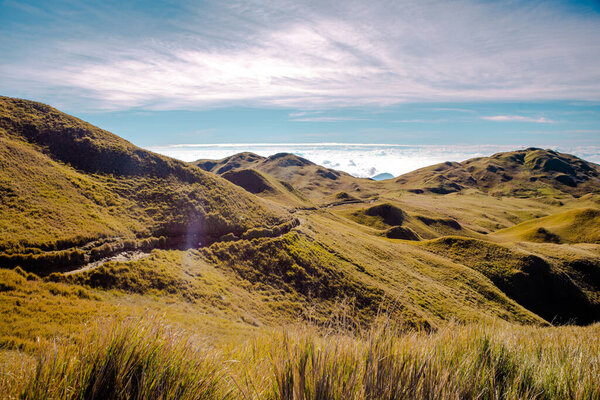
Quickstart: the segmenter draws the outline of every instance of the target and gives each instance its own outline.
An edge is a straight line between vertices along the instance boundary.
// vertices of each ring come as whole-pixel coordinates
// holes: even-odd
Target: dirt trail
[[[151,254],[149,252],[137,251],[125,251],[115,255],[98,260],[87,264],[77,269],[69,271],[64,273],[65,275],[69,275],[82,272],[96,268],[106,263],[111,261],[126,262],[139,260],[147,257]]]
[[[96,261],[87,263],[79,268],[63,272],[66,275],[70,275],[94,269],[108,262],[114,261],[123,262],[127,262],[134,261],[148,257],[151,250],[147,249],[146,251],[136,250],[121,251],[108,257],[105,257]],[[273,232],[258,232],[256,236],[244,237],[244,239],[235,239],[238,240],[247,240],[255,238],[268,237],[280,237],[287,233],[292,229],[300,225],[300,220],[296,219],[288,223],[277,226],[278,231],[275,235]],[[284,227],[281,231],[280,227],[283,225]]]

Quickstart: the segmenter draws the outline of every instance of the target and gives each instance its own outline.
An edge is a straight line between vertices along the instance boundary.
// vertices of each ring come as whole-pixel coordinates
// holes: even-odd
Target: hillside
[[[0,259],[10,265],[19,265],[43,274],[72,265],[81,264],[90,258],[109,255],[114,250],[161,247],[195,247],[200,242],[210,242],[230,233],[240,235],[251,229],[272,227],[289,221],[290,217],[279,208],[265,203],[224,179],[178,161],[143,150],[116,136],[40,103],[3,97],[0,101],[0,231]]]
[[[335,322],[361,329],[375,322],[382,313],[404,329],[436,330],[448,323],[494,322],[545,326],[555,322],[585,324],[600,320],[600,246],[594,242],[596,198],[592,193],[576,198],[565,191],[559,201],[545,197],[493,196],[478,188],[443,195],[425,191],[406,190],[394,180],[377,182],[330,170],[289,153],[264,158],[247,152],[222,160],[197,162],[202,168],[145,151],[114,135],[42,104],[2,97],[0,112],[0,189],[0,226],[4,234],[0,242],[0,311],[7,316],[0,324],[0,345],[12,348],[30,348],[38,336],[47,341],[58,335],[68,342],[86,320],[99,315],[119,319],[141,314],[164,315],[172,323],[183,326],[205,326],[213,332],[235,334],[302,320],[323,328]],[[562,244],[540,243],[504,234],[537,223],[559,238]]]
[[[265,160],[265,157],[260,156],[250,152],[243,152],[218,160],[196,160],[193,164],[206,171],[212,172],[220,175],[226,172],[237,169],[247,169]]]
[[[408,213],[392,203],[383,203],[367,207],[360,205],[352,207],[346,207],[346,210],[338,213],[359,224],[367,226],[376,230],[376,234],[395,239],[418,240],[435,238],[448,235],[461,235],[469,237],[474,236],[479,238],[480,235],[468,228],[464,227],[457,221],[451,218],[428,216],[421,215],[413,212]]]
[[[280,181],[273,177],[253,169],[236,169],[225,172],[222,177],[246,190],[263,198],[279,202],[288,207],[305,208],[313,207],[313,204],[290,184],[284,181]]]
[[[544,243],[600,243],[600,209],[594,208],[579,208],[524,222],[515,226],[494,232],[493,236],[500,239],[510,241],[528,241]]]
[[[557,323],[575,323],[585,324],[597,321],[600,313],[600,304],[598,300],[600,288],[598,279],[589,279],[594,275],[594,271],[600,272],[599,249],[596,247],[587,254],[581,253],[573,257],[563,257],[555,251],[559,249],[537,248],[522,248],[511,244],[501,245],[481,240],[450,236],[418,244],[423,248],[479,271],[486,276],[510,298],[549,321]],[[580,264],[585,265],[589,275],[574,273],[574,269],[580,269]]]
[[[484,275],[509,298],[548,321],[588,323],[600,317],[600,283],[588,279],[600,265],[594,257],[574,250],[571,257],[564,259],[551,248],[526,249],[510,244],[499,248],[496,242],[521,240],[572,243],[594,243],[597,229],[593,209],[578,209],[581,205],[594,204],[598,166],[570,155],[530,148],[526,150],[499,154],[458,163],[449,162],[416,171],[393,180],[378,182],[358,179],[339,172],[335,177],[344,177],[347,185],[336,184],[335,189],[345,188],[349,190],[333,193],[322,190],[334,180],[320,176],[321,185],[314,185],[316,164],[289,154],[279,154],[269,158],[243,153],[217,161],[202,161],[214,171],[225,169],[233,171],[261,170],[264,177],[276,175],[281,179],[291,182],[309,197],[321,199],[319,205],[329,210],[318,214],[328,222],[309,235],[313,237],[327,231],[324,241],[335,237],[334,232],[352,232],[351,236],[336,242],[331,246],[339,252],[344,243],[354,243],[341,254],[351,259],[355,257],[363,242],[372,244],[367,253],[372,259],[363,265],[372,265],[378,251],[375,244],[385,240],[394,242],[389,258],[395,260],[397,270],[403,264],[412,262],[415,255],[407,251],[407,243],[419,243],[418,247],[442,257],[437,262],[457,263]],[[535,231],[537,235],[547,228],[547,235],[541,240],[530,234],[517,238],[510,232]],[[571,173],[576,185],[566,185],[562,174]],[[308,214],[305,218],[315,228],[314,216]],[[427,314],[433,310],[430,302],[421,312]],[[588,269],[582,274],[579,265],[586,265]],[[435,265],[435,261],[426,261],[425,265]],[[414,304],[415,299],[409,299],[406,304]],[[588,250],[597,255],[598,248]],[[402,250],[403,255],[390,255]],[[360,198],[367,191],[371,196]],[[540,230],[538,224],[547,226]],[[388,263],[380,259],[376,263]]]
[[[304,158],[288,153],[279,153],[265,158],[252,153],[240,153],[220,160],[196,160],[193,164],[207,171],[222,174],[238,169],[253,169],[269,175],[277,179],[288,183],[305,196],[319,204],[325,204],[336,201],[335,195],[340,192],[351,192],[361,198],[366,198],[374,194],[369,188],[371,184],[371,180],[356,178],[344,172],[338,171],[320,166]]]
[[[575,156],[554,151],[535,148],[495,154],[490,157],[475,158],[460,162],[447,162],[420,169],[397,178],[396,182],[403,188],[417,192],[427,192],[441,194],[456,192],[471,188],[495,195],[527,196],[554,195],[566,194],[579,196],[584,194],[600,192],[600,166],[583,160]]]
[[[222,174],[239,169],[253,169],[288,183],[314,203],[321,206],[343,202],[366,202],[385,195],[394,197],[404,193],[443,195],[475,190],[497,197],[511,197],[528,199],[542,197],[557,204],[565,199],[600,193],[600,166],[568,154],[534,148],[495,154],[489,157],[481,157],[459,162],[447,162],[420,169],[392,179],[388,176],[383,180],[357,178],[343,172],[325,168],[295,155],[284,153],[264,157],[251,153],[241,153],[219,160],[198,160],[192,163],[207,171]]]
[[[548,397],[596,398],[598,371],[593,369],[600,316],[600,245],[598,241],[599,198],[589,186],[596,177],[575,159],[571,168],[578,180],[577,186],[560,191],[562,183],[528,180],[527,166],[516,166],[511,173],[524,183],[520,190],[499,183],[464,185],[458,191],[426,190],[419,180],[423,171],[414,173],[417,190],[391,179],[380,181],[358,179],[286,153],[264,158],[247,152],[218,162],[197,162],[201,168],[142,150],[114,135],[44,105],[2,97],[0,109],[0,398],[224,398],[273,399],[312,398],[453,398],[528,398],[534,393],[549,393]],[[465,178],[463,168],[450,163],[442,171],[457,182]],[[579,385],[579,395],[572,397],[572,385]],[[583,327],[554,327],[563,324],[591,325]]]

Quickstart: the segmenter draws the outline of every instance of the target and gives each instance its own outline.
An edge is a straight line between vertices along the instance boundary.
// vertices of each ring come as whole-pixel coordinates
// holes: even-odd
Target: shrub
[[[2,269],[0,269],[0,292],[4,292],[16,290],[17,288],[25,283],[24,277],[20,274],[14,271]]]

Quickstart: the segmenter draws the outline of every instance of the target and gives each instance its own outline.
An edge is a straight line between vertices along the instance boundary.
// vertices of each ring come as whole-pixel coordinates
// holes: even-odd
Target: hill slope
[[[257,170],[251,169],[235,169],[224,173],[222,177],[246,190],[263,198],[279,202],[289,207],[296,207],[300,208],[313,207],[312,203],[304,196],[299,192],[290,184],[284,181],[280,181],[267,174],[262,173]]]
[[[253,169],[267,174],[281,181],[287,182],[304,195],[319,204],[335,201],[334,195],[339,192],[351,192],[360,197],[368,197],[375,194],[367,190],[373,181],[366,179],[356,178],[344,172],[338,171],[320,166],[308,160],[290,153],[279,153],[265,158],[252,153],[240,153],[220,160],[198,160],[192,163],[197,166],[208,171],[220,174],[239,169]]]
[[[116,136],[40,103],[2,97],[0,103],[0,228],[4,234],[0,238],[0,251],[13,255],[12,262],[24,266],[33,265],[32,256],[19,259],[15,254],[64,251],[47,255],[47,259],[70,257],[73,264],[80,263],[84,257],[80,248],[101,246],[111,237],[109,247],[122,248],[124,239],[134,240],[127,247],[138,247],[137,240],[154,238],[153,243],[158,246],[158,238],[163,237],[161,244],[171,246],[197,246],[198,242],[209,242],[229,233],[240,234],[250,229],[278,225],[291,219],[283,211],[262,201],[224,179],[179,161],[143,150]],[[78,247],[78,252],[64,253],[66,249]]]
[[[422,247],[480,272],[490,279],[508,296],[526,308],[549,321],[563,323],[590,323],[598,320],[600,313],[600,304],[597,297],[600,292],[600,281],[589,279],[592,274],[600,272],[600,263],[597,258],[599,248],[592,249],[592,258],[588,255],[581,255],[571,258],[556,257],[556,249],[533,248],[525,250],[513,245],[500,245],[481,240],[457,237],[446,237],[418,244]],[[574,273],[573,269],[578,267],[579,263],[584,263],[591,272],[587,275]],[[551,261],[550,255],[555,255],[556,262]]]
[[[555,194],[583,195],[592,192],[600,192],[600,166],[583,160],[575,156],[554,151],[534,148],[496,154],[489,157],[475,158],[460,162],[447,162],[420,169],[397,178],[396,182],[406,189],[426,191],[441,194],[456,192],[469,188],[475,188],[491,194],[529,196]]]
[[[493,236],[503,240],[560,243],[600,243],[600,209],[592,208],[580,208],[550,215],[545,217],[524,222],[515,226],[494,232]]]

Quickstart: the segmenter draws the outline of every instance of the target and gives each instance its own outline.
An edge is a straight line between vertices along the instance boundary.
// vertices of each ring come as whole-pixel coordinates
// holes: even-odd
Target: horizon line
[[[238,147],[253,146],[264,147],[287,146],[346,146],[373,147],[384,146],[401,148],[402,147],[457,147],[455,146],[475,148],[476,147],[500,147],[523,148],[545,148],[532,145],[488,144],[468,144],[464,143],[446,144],[401,144],[379,143],[354,143],[332,142],[311,142],[309,143],[202,143],[194,144],[190,143],[180,144],[155,145],[143,146],[147,148],[177,148],[200,147]],[[560,147],[569,147],[558,145],[544,146],[549,149]],[[596,146],[582,146],[585,147],[598,147]]]

